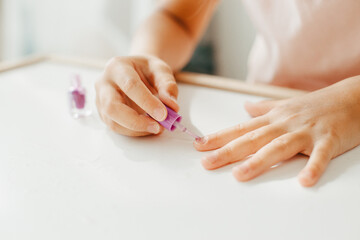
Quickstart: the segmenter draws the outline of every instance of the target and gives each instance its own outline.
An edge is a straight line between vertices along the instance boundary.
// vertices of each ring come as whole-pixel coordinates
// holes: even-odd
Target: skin
[[[242,160],[247,159],[241,164],[233,168],[233,175],[239,181],[248,181],[264,173],[274,165],[287,160],[299,153],[311,156],[303,170],[299,173],[298,178],[300,184],[307,187],[312,186],[320,179],[331,159],[351,149],[360,144],[360,77],[354,77],[317,91],[298,97],[285,100],[254,103],[247,103],[245,107],[249,114],[254,117],[251,121],[243,123],[207,136],[194,143],[195,148],[200,151],[216,150],[202,159],[202,164],[206,169],[211,170]],[[246,158],[253,154],[250,158]]]
[[[99,115],[109,128],[118,133],[129,136],[143,136],[160,133],[163,129],[154,119],[160,121],[165,120],[167,115],[165,104],[177,112],[179,108],[177,102],[178,90],[173,72],[181,69],[188,62],[216,7],[218,1],[198,0],[165,0],[158,9],[139,29],[133,41],[130,56],[115,57],[109,61],[101,77],[96,84],[96,102]]]
[[[299,153],[310,156],[308,163],[298,176],[299,182],[304,186],[313,186],[320,178],[331,159],[351,149],[360,144],[360,76],[344,80],[326,88],[298,97],[284,100],[255,103],[246,103],[245,108],[254,119],[249,121],[204,137],[194,143],[195,148],[200,151],[216,150],[202,158],[202,163],[205,169],[212,170],[242,160],[242,164],[233,168],[233,176],[240,181],[247,181],[258,176],[280,162],[285,161]],[[177,112],[179,108],[177,102],[178,90],[173,72],[181,69],[189,60],[219,1],[211,0],[164,0],[158,9],[140,28],[134,38],[130,56],[115,57],[109,61],[101,77],[96,84],[96,102],[99,114],[108,127],[120,134],[130,136],[143,136],[162,133],[163,129],[154,119],[161,121],[165,119],[167,114],[164,103]]]

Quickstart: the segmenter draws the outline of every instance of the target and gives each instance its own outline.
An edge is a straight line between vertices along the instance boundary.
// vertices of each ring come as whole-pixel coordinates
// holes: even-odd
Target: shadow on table
[[[127,158],[132,161],[156,161],[169,168],[186,169],[194,166],[201,168],[200,159],[205,153],[200,153],[195,150],[192,145],[193,139],[189,136],[180,132],[172,132],[164,131],[164,133],[158,136],[154,136],[135,138],[124,137],[108,131],[115,145],[122,149]],[[295,178],[298,174],[306,165],[308,157],[303,155],[297,155],[291,159],[280,164],[270,169],[260,176],[246,183],[238,183],[241,184],[247,184],[253,186],[266,182],[285,180]],[[342,175],[349,171],[350,168],[360,164],[356,157],[360,155],[360,146],[332,160],[324,174],[316,185],[309,189],[312,191],[316,191],[328,184],[334,181]],[[179,101],[183,118],[182,123],[200,135],[199,129],[190,121],[190,113],[192,98],[195,94],[195,90],[187,87],[185,91],[180,92]],[[211,171],[214,175],[228,173],[232,178],[232,168],[241,162],[238,162],[216,170]]]
[[[112,132],[109,129],[108,133],[116,146],[122,150],[128,160],[141,162],[142,161],[155,161],[160,163],[164,166],[178,169],[191,167],[195,164],[200,167],[199,161],[202,153],[196,151],[193,146],[193,138],[182,132],[178,131],[170,132],[165,130],[163,133],[157,136],[137,137],[125,137]],[[181,113],[183,117],[182,124],[190,129],[198,135],[199,131],[196,127],[190,120],[189,113],[190,115],[191,100],[194,93],[189,87],[179,96],[180,101],[179,102],[181,109]]]
[[[253,186],[266,182],[286,180],[292,178],[296,178],[299,173],[305,166],[309,157],[299,154],[289,160],[285,161],[274,167],[273,167],[261,175],[254,179],[245,183],[238,183],[241,184],[247,184]],[[317,191],[328,184],[330,184],[340,177],[348,172],[350,168],[354,167],[360,164],[360,162],[355,156],[360,154],[360,146],[350,152],[348,152],[332,160],[329,164],[327,169],[316,185],[311,188],[307,188],[311,191]],[[237,165],[241,164],[241,161],[236,163],[231,164],[219,169],[213,171],[216,173],[221,174],[225,172],[232,174],[232,168]],[[355,153],[357,150],[358,154]]]

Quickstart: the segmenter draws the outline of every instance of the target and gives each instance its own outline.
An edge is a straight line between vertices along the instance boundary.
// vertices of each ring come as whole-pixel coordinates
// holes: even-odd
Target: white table
[[[106,128],[95,112],[90,118],[75,120],[69,116],[66,94],[71,73],[80,73],[93,99],[93,83],[100,73],[100,69],[66,65],[52,62],[43,62],[1,73],[0,74],[0,239],[53,239],[122,239],[126,240],[139,239],[173,240],[196,239],[216,240],[221,239],[313,239],[360,240],[360,148],[355,149],[333,160],[318,184],[312,188],[303,188],[298,184],[296,176],[306,163],[306,157],[298,157],[247,183],[239,183],[231,175],[232,165],[213,171],[206,171],[201,167],[199,159],[204,154],[193,150],[191,138],[181,133],[165,133],[159,137],[130,138],[117,135]],[[250,119],[242,107],[244,100],[259,101],[259,97],[188,85],[180,84],[180,105],[185,124],[202,133],[206,134]]]

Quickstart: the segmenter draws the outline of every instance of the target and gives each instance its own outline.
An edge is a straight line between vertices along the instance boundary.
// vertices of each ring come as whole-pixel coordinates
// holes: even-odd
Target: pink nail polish
[[[87,102],[86,93],[86,89],[82,86],[80,77],[79,75],[75,75],[71,81],[71,86],[70,86],[68,95],[69,97],[69,103],[70,113],[72,117],[77,118],[88,116],[91,114],[91,110],[88,105]]]
[[[205,144],[207,141],[207,137],[198,137],[200,138],[196,138],[196,142],[199,144]]]

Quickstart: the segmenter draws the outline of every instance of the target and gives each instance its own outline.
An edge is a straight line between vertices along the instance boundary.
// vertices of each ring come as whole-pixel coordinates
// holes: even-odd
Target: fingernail
[[[154,110],[153,115],[155,119],[161,121],[165,119],[166,113],[164,109],[162,108],[158,108]]]
[[[201,161],[202,165],[205,169],[210,170],[214,169],[213,163],[208,161],[208,158],[206,157],[202,158]]]
[[[217,161],[217,154],[211,154],[207,156],[203,159],[209,163],[213,164],[214,163]]]
[[[156,134],[160,132],[160,128],[159,124],[153,123],[154,124],[150,124],[147,128],[148,131],[152,133]]]
[[[299,175],[299,180],[301,185],[305,187],[309,187],[313,185],[314,184],[316,179],[315,178],[315,177],[313,173],[309,171],[304,171],[306,172],[301,172]]]
[[[170,96],[170,99],[176,103],[177,103],[177,98],[174,96]]]
[[[241,166],[236,167],[236,171],[241,173],[244,174],[248,173],[249,171],[249,167],[247,163],[244,163],[240,165]]]
[[[305,180],[311,181],[314,177],[312,173],[313,172],[307,171],[305,171],[301,173],[300,178],[304,179]]]
[[[197,138],[196,141],[198,144],[205,144],[207,141],[207,137],[200,137],[202,138]]]

